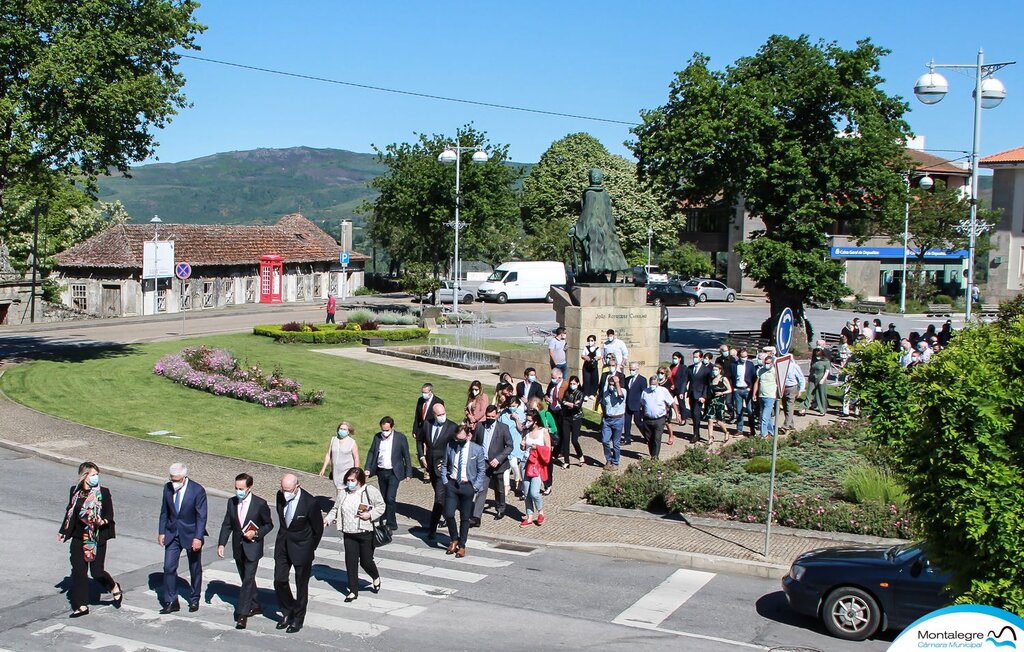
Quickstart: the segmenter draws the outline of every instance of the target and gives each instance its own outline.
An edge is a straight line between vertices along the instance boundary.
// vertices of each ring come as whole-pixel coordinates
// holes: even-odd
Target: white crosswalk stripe
[[[56,624],[32,633],[36,636],[48,636],[58,633],[68,633],[86,638],[88,642],[79,642],[80,646],[85,649],[96,650],[115,647],[126,652],[184,652],[180,650],[127,638],[93,631],[82,627],[60,624]]]
[[[714,577],[714,573],[685,569],[679,569],[657,587],[642,597],[613,620],[614,623],[642,627],[657,627],[677,609]]]
[[[535,550],[528,551],[502,547],[502,544],[497,544],[477,539],[473,539],[469,544],[469,548],[473,551],[491,552],[521,557],[525,557],[534,554]],[[415,542],[424,543],[423,539],[412,534],[406,533],[396,533],[393,538]]]

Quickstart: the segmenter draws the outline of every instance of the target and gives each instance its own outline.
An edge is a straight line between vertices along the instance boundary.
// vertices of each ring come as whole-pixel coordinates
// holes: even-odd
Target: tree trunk
[[[813,326],[805,314],[804,297],[795,293],[789,292],[780,289],[768,290],[771,314],[769,318],[762,323],[761,328],[762,337],[768,339],[773,345],[778,346],[775,340],[775,333],[777,324],[783,310],[788,307],[793,310],[794,320],[794,328],[789,353],[805,355],[810,349],[809,342],[813,342],[814,336]]]

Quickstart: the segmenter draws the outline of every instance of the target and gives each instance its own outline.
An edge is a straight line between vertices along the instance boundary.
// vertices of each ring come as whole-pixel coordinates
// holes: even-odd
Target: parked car
[[[691,279],[685,283],[682,287],[683,292],[687,295],[686,305],[692,306],[699,302],[702,303],[708,301],[724,301],[731,302],[735,301],[736,291],[730,288],[720,281],[709,279]]]
[[[564,285],[566,281],[566,273],[564,263],[555,261],[520,261],[503,263],[478,287],[477,294],[482,301],[493,300],[503,304],[510,300],[550,300],[549,293],[552,285]]]
[[[683,305],[687,304],[689,295],[684,293],[681,284],[674,282],[667,282],[665,283],[652,283],[648,284],[646,294],[647,302],[656,306],[665,305]]]
[[[834,636],[848,640],[863,640],[881,630],[905,628],[919,618],[950,603],[952,598],[943,591],[950,577],[928,561],[922,542],[888,547],[842,547],[817,550],[806,553],[797,558],[782,583],[789,604],[794,611],[821,619],[827,631]]]
[[[641,266],[633,266],[632,272],[634,285],[639,287],[653,283],[661,283],[670,281],[667,273],[662,273],[657,265]]]
[[[437,292],[440,304],[450,304],[453,302],[454,290],[454,281],[450,280],[444,280]],[[476,283],[468,284],[465,282],[460,282],[459,286],[460,298],[460,303],[473,303],[475,297]],[[434,293],[429,293],[426,298],[427,303],[435,303],[435,298]]]

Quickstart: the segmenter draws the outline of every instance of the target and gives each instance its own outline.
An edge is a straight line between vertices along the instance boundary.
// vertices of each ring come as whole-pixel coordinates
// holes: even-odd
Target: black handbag
[[[384,547],[393,541],[393,534],[386,526],[385,517],[381,516],[379,519],[373,522],[373,547]],[[368,492],[364,489],[364,494],[367,498],[367,504],[369,504]]]

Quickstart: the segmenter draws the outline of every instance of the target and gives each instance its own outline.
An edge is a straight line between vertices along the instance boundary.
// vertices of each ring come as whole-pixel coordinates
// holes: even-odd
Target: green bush
[[[911,376],[899,365],[899,355],[879,342],[856,345],[853,357],[848,366],[850,373],[851,394],[859,400],[862,412],[869,420],[870,430],[877,443],[888,446],[905,438],[912,426],[913,420],[909,406],[911,387]]]
[[[375,295],[378,293],[365,285],[358,288],[354,291],[355,296],[368,296]]]
[[[904,507],[906,503],[906,495],[905,490],[895,479],[890,472],[867,464],[859,464],[848,469],[842,480],[842,484],[845,497],[852,502],[860,504],[871,502],[886,505],[894,504],[900,507]]]
[[[373,314],[368,309],[360,309],[352,311],[347,314],[345,319],[346,323],[361,324],[373,320]]]
[[[663,500],[666,481],[669,476],[663,462],[649,459],[630,465],[622,475],[605,473],[587,488],[584,495],[590,503],[604,506],[631,509],[656,510],[665,508]]]
[[[417,318],[410,314],[401,314],[391,311],[386,311],[373,314],[373,319],[383,325],[412,325],[417,323]]]
[[[387,341],[405,341],[425,338],[429,333],[429,329],[412,328],[388,330],[372,330],[368,331],[341,329],[330,331],[306,332],[287,332],[275,325],[260,325],[254,327],[253,334],[270,337],[282,343],[335,343],[358,342],[365,337],[381,338]]]
[[[758,437],[752,438],[741,438],[733,441],[724,446],[721,450],[721,457],[726,460],[739,459],[749,459],[757,456],[770,455],[772,447],[771,441]]]
[[[703,475],[724,469],[726,463],[719,454],[711,452],[707,445],[696,445],[689,448],[679,455],[667,461],[666,465],[671,472],[684,472]]]
[[[758,456],[747,461],[744,465],[744,470],[749,474],[766,474],[771,472],[771,456]],[[801,473],[801,469],[799,465],[791,459],[784,457],[777,457],[776,462],[776,470],[777,474],[790,473]]]

